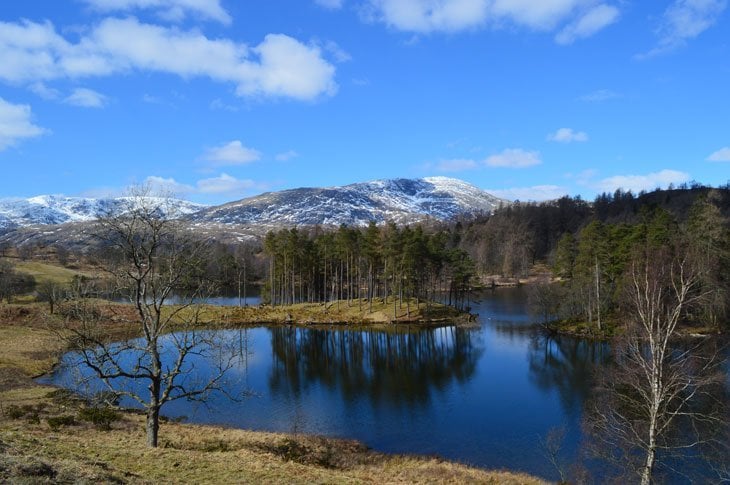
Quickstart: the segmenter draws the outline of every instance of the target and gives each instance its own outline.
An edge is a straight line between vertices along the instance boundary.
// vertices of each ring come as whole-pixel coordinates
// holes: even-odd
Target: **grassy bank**
[[[427,304],[412,298],[409,302],[395,303],[390,299],[386,302],[381,298],[373,300],[371,307],[366,300],[343,301],[324,303],[305,303],[283,306],[237,307],[205,306],[200,317],[206,322],[212,324],[244,324],[267,323],[279,324],[283,323],[304,325],[321,324],[420,324],[466,323],[470,321],[470,315],[458,311],[451,307],[433,302]]]
[[[527,475],[481,470],[433,458],[387,455],[369,450],[358,442],[309,436],[257,432],[166,422],[162,427],[160,449],[150,449],[145,446],[143,417],[133,412],[89,411],[87,404],[58,389],[37,385],[31,378],[50,370],[63,350],[62,341],[37,321],[44,307],[38,305],[0,305],[0,482],[21,483],[56,482],[175,483],[410,483],[427,482],[452,483],[543,483]],[[211,319],[220,317],[211,310]]]

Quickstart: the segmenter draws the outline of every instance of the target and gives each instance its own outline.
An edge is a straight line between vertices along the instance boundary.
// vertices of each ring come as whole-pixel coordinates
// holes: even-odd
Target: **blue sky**
[[[271,190],[307,186],[332,186],[380,178],[451,175],[507,198],[541,200],[568,194],[588,198],[620,187],[635,191],[692,181],[718,186],[730,181],[730,17],[727,0],[307,0],[26,0],[0,2],[0,197],[52,194],[99,196],[122,193],[130,184],[149,183],[202,203],[219,203]]]

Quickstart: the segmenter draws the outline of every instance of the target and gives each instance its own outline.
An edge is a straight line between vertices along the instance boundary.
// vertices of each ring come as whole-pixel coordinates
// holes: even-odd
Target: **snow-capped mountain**
[[[115,215],[127,211],[142,200],[150,201],[168,216],[179,217],[201,210],[207,206],[181,200],[171,199],[170,200],[151,197],[141,198],[122,197],[116,198],[90,198],[45,195],[24,199],[0,199],[0,229],[7,229],[35,225],[54,225],[72,222],[85,222],[94,220],[103,215]]]
[[[272,228],[314,225],[336,226],[342,224],[353,226],[366,226],[370,221],[381,222],[412,223],[428,219],[447,220],[458,216],[488,213],[507,202],[461,180],[443,177],[433,177],[421,179],[404,179],[380,180],[337,187],[321,188],[303,188],[267,193],[218,206],[206,206],[176,199],[142,198],[88,198],[57,196],[40,196],[27,199],[0,199],[0,231],[7,233],[15,229],[39,233],[36,226],[57,225],[47,234],[56,234],[62,239],[64,233],[74,234],[76,229],[64,230],[66,223],[80,223],[92,221],[103,215],[116,215],[124,212],[141,200],[151,201],[154,206],[159,206],[166,216],[185,220],[202,233],[213,235],[244,229],[247,233],[261,234]]]
[[[404,179],[380,180],[337,187],[321,188],[301,188],[267,193],[222,205],[208,208],[190,215],[188,219],[198,224],[207,223],[249,225],[260,224],[270,226],[337,225],[365,226],[372,220],[378,223],[389,221],[400,223],[409,223],[429,219],[447,220],[460,215],[471,215],[490,212],[507,202],[461,180],[443,177],[431,177],[422,179]]]

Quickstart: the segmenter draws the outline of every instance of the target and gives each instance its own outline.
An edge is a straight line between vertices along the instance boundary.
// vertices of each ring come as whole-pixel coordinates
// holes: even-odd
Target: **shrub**
[[[39,414],[46,408],[46,403],[39,403],[35,405],[26,404],[21,406],[10,405],[4,410],[4,414],[11,419],[15,419],[26,418],[31,423],[36,423],[40,422]]]
[[[55,477],[56,473],[52,466],[44,462],[38,461],[31,461],[31,462],[19,464],[16,468],[16,473],[21,476],[30,477],[46,477],[51,479]]]
[[[19,406],[15,405],[9,405],[5,410],[4,414],[11,419],[19,419],[25,416],[26,412]]]
[[[89,422],[96,426],[97,428],[107,430],[111,429],[111,424],[121,418],[121,415],[113,409],[104,407],[91,407],[80,409],[78,413],[78,420]]]
[[[67,426],[74,425],[76,421],[74,415],[61,415],[59,416],[48,417],[47,421],[50,427],[54,431],[56,431],[62,427]]]

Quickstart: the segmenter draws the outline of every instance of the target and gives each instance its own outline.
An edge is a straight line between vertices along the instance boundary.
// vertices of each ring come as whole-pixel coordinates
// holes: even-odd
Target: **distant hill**
[[[43,195],[26,199],[14,198],[0,199],[0,230],[37,225],[56,225],[68,223],[87,222],[94,220],[101,216],[119,214],[129,209],[130,205],[134,199],[128,197],[110,198],[94,198],[72,197],[53,195]],[[181,200],[166,200],[164,204],[159,204],[160,198],[154,200],[167,212],[166,216],[180,217],[200,210],[207,206]]]
[[[317,225],[337,226],[344,224],[351,226],[365,226],[371,221],[378,223],[389,221],[397,223],[411,223],[431,219],[443,221],[466,215],[489,214],[507,202],[461,180],[443,177],[432,177],[421,179],[406,179],[380,180],[337,187],[321,188],[302,188],[268,193],[219,206],[207,208],[190,215],[186,218],[196,223],[236,224],[249,226],[259,224],[282,227]]]

